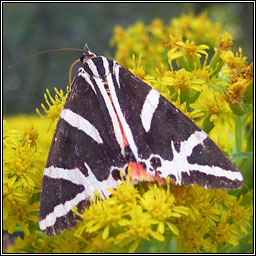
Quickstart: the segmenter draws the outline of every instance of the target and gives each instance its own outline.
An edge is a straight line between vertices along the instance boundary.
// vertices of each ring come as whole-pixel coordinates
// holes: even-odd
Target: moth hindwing
[[[88,50],[84,52],[81,58],[83,64],[79,69],[70,89],[55,131],[43,177],[40,203],[39,224],[42,231],[49,235],[59,234],[64,230],[74,226],[79,218],[72,210],[76,206],[81,213],[85,206],[89,206],[89,197],[94,198],[95,189],[105,198],[110,196],[109,188],[116,188],[117,184],[121,182],[120,171],[125,176],[130,165],[130,177],[133,182],[141,181],[164,180],[168,177],[178,185],[183,184],[187,185],[198,184],[208,188],[239,189],[243,184],[243,178],[241,174],[225,155],[206,134],[173,105],[155,90],[115,61],[96,54]]]

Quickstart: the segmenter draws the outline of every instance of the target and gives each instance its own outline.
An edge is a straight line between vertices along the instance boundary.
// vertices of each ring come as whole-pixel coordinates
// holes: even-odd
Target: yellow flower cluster
[[[4,125],[3,151],[3,202],[4,212],[3,217],[4,229],[11,234],[15,231],[24,231],[24,238],[19,237],[14,244],[5,251],[11,253],[45,253],[140,252],[167,252],[210,253],[230,251],[235,252],[242,234],[245,244],[252,238],[252,191],[250,186],[232,195],[226,191],[210,190],[197,186],[176,186],[168,180],[165,186],[154,183],[142,183],[132,186],[128,177],[117,189],[111,190],[112,196],[104,201],[96,194],[96,200],[81,214],[74,210],[82,219],[77,226],[56,237],[46,237],[38,228],[38,210],[40,186],[43,170],[50,144],[50,138],[53,133],[53,127],[46,133],[50,123],[57,120],[66,98],[67,94],[54,88],[56,94],[53,98],[49,91],[44,95],[47,106],[41,105],[46,115],[42,115],[37,108],[36,112],[43,118],[16,117],[12,119],[8,119]],[[191,119],[208,132],[223,151],[229,154],[236,153],[236,158],[241,160],[244,177],[251,172],[251,161],[243,159],[242,150],[249,152],[252,147],[250,143],[252,131],[252,91],[253,65],[247,63],[240,48],[238,54],[231,51],[232,37],[228,34],[220,34],[221,26],[210,21],[205,13],[198,16],[191,14],[175,18],[167,26],[159,19],[154,20],[147,26],[140,22],[125,29],[117,26],[110,44],[117,47],[115,59],[157,90],[180,109]],[[213,56],[209,61],[208,52],[215,47]],[[21,130],[13,129],[18,121]],[[27,122],[35,125],[27,127]]]
[[[48,107],[48,109],[43,105],[45,104],[41,104],[41,106],[46,114],[46,118],[48,118],[52,120],[52,121],[56,121],[57,120],[64,105],[69,87],[67,86],[65,95],[62,89],[59,91],[58,89],[54,87],[54,90],[56,94],[54,99],[53,97],[52,97],[49,90],[47,89],[46,88],[46,92],[44,95],[45,101]],[[41,114],[39,109],[37,107],[36,111],[39,115],[39,116],[43,117]]]
[[[39,194],[41,185],[42,171],[45,164],[48,144],[43,151],[38,144],[38,136],[39,136],[35,120],[40,119],[37,117],[18,116],[20,117],[10,118],[4,121],[3,140],[3,221],[3,228],[11,234],[21,228],[26,236],[35,230],[34,223],[37,223],[38,219],[39,201]],[[17,123],[19,123],[19,131],[17,128]],[[29,122],[31,126],[27,126]]]
[[[189,213],[189,208],[182,206],[177,206],[173,194],[170,193],[169,186],[167,190],[154,184],[144,184],[143,190],[131,186],[128,178],[122,185],[118,185],[117,190],[111,190],[113,196],[105,201],[98,201],[97,204],[92,204],[89,209],[84,212],[82,222],[75,233],[78,237],[85,238],[92,234],[90,246],[85,250],[89,252],[97,250],[99,252],[109,251],[114,244],[120,247],[130,244],[129,252],[134,252],[135,250],[143,240],[149,240],[153,238],[160,241],[164,241],[163,234],[167,226],[176,236],[179,232],[177,228],[173,223],[173,220]],[[103,247],[99,244],[95,244],[99,242],[99,235],[104,240],[109,239],[113,242],[108,244],[109,248]]]
[[[112,191],[113,196],[104,201],[98,197],[97,202],[94,203],[80,215],[82,219],[78,226],[65,232],[61,235],[56,237],[47,237],[39,232],[35,234],[26,235],[24,239],[18,238],[14,246],[10,247],[6,252],[21,252],[28,251],[29,247],[31,252],[66,253],[117,252],[134,252],[139,245],[145,240],[150,241],[153,239],[160,242],[177,237],[177,246],[184,252],[216,252],[219,245],[225,244],[238,245],[238,240],[241,234],[248,234],[247,229],[250,225],[252,214],[252,207],[251,202],[244,205],[242,203],[242,196],[238,199],[234,196],[230,195],[226,192],[219,190],[208,190],[198,186],[189,187],[185,186],[176,186],[168,182],[166,186],[161,186],[155,183],[146,183],[135,186],[131,186],[128,178],[122,185],[118,185],[117,189]],[[159,249],[161,252],[161,244],[159,244]]]
[[[116,51],[115,58],[120,64],[127,67],[132,67],[131,55],[138,55],[143,55],[142,63],[143,67],[152,74],[156,73],[151,67],[157,67],[162,62],[166,68],[168,68],[166,51],[170,50],[177,46],[180,42],[181,44],[183,36],[192,44],[199,42],[207,43],[211,48],[217,44],[221,28],[220,24],[216,23],[212,23],[208,17],[206,11],[198,16],[192,14],[183,14],[181,17],[172,19],[169,24],[165,25],[161,19],[154,19],[150,25],[146,26],[140,21],[124,30],[121,26],[115,26],[114,33],[109,45],[117,47]]]

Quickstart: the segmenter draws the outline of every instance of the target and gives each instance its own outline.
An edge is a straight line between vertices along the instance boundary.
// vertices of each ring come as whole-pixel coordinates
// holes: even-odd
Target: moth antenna
[[[84,51],[90,51],[90,50],[87,43],[86,43],[84,47]]]
[[[73,48],[61,48],[59,49],[54,49],[46,50],[32,54],[20,60],[19,60],[14,64],[10,66],[8,66],[8,69],[11,69],[27,60],[39,55],[40,55],[51,52],[66,51],[77,51],[84,52],[84,50],[83,49]]]
[[[78,63],[79,61],[80,63],[80,59],[78,59],[72,63],[69,70],[69,86],[71,86],[72,82],[71,80],[72,72],[74,65]]]

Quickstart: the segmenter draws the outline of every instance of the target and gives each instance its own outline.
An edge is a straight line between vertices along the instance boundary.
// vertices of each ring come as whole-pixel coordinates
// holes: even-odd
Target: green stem
[[[238,153],[242,151],[242,125],[241,118],[238,116],[236,116],[235,123],[235,134],[236,144],[236,148]]]

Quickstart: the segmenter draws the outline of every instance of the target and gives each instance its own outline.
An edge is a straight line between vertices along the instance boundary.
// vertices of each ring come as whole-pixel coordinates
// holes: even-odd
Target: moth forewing
[[[189,185],[198,184],[207,188],[237,189],[243,186],[243,178],[240,172],[206,134],[171,103],[143,81],[116,62],[87,50],[81,57],[82,65],[79,69],[70,89],[56,128],[45,169],[42,184],[40,204],[39,225],[42,231],[49,235],[59,234],[64,230],[74,226],[79,218],[72,210],[76,206],[81,213],[90,203],[89,197],[94,198],[95,189],[105,198],[110,196],[109,188],[116,188],[118,184],[122,182],[120,171],[125,177],[129,166],[131,180],[135,183],[142,180],[150,181],[163,180],[169,177],[177,186],[182,184]]]

